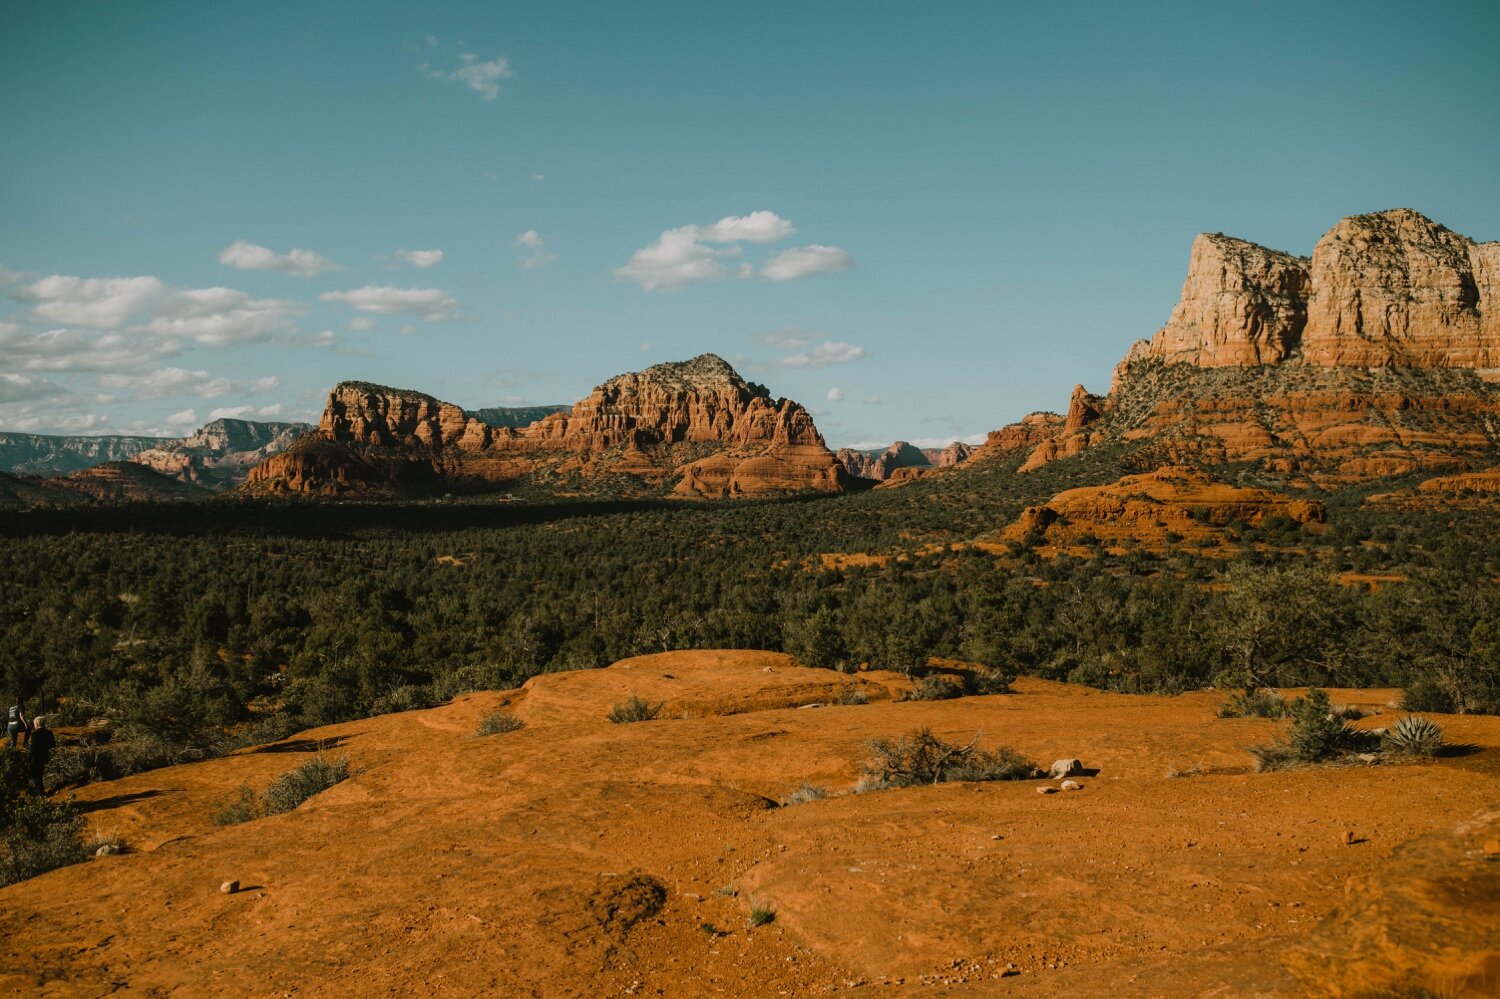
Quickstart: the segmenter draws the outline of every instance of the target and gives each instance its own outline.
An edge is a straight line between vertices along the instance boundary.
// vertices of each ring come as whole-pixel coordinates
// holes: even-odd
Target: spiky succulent
[[[1398,720],[1387,730],[1382,739],[1382,746],[1387,752],[1400,755],[1423,757],[1432,757],[1443,744],[1442,728],[1434,722],[1421,716],[1407,715]]]

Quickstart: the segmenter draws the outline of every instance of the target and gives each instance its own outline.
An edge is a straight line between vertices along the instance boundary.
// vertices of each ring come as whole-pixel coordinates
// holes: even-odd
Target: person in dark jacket
[[[45,770],[56,743],[56,737],[48,727],[44,718],[38,717],[32,721],[32,730],[28,743],[28,761],[33,785],[37,794],[45,795],[44,780]]]

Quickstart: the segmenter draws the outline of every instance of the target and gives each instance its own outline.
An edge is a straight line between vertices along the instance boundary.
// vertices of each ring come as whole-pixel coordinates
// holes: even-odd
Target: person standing
[[[26,744],[31,727],[25,715],[23,701],[19,697],[15,703],[9,707],[7,721],[7,732],[8,748],[12,749],[16,748],[17,735],[21,736],[23,746]]]
[[[46,718],[38,717],[32,722],[32,731],[28,741],[28,759],[31,776],[35,791],[39,795],[45,795],[44,781],[45,771],[56,742],[55,734],[47,727]]]

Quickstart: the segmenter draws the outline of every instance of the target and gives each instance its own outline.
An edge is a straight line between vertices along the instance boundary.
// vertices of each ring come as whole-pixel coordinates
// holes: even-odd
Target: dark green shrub
[[[1408,711],[1439,713],[1457,713],[1457,705],[1451,693],[1433,677],[1424,675],[1411,680],[1405,688],[1401,702],[1401,709]]]
[[[785,798],[782,802],[783,806],[796,805],[824,799],[828,797],[828,791],[824,788],[804,783]]]
[[[963,693],[968,696],[979,696],[1011,693],[1014,680],[1014,676],[1002,670],[977,668],[963,672],[961,679]]]
[[[653,720],[658,716],[665,702],[652,703],[633,695],[629,700],[614,704],[607,716],[609,721],[616,724],[632,723]]]
[[[517,731],[525,727],[525,721],[499,708],[491,712],[484,717],[475,731],[473,737],[480,737]]]
[[[267,815],[281,814],[293,810],[308,799],[346,779],[351,775],[347,756],[331,759],[320,752],[316,757],[277,778],[261,797],[263,813]]]
[[[863,705],[869,703],[868,695],[857,685],[852,683],[845,683],[839,687],[837,703],[841,705]]]
[[[754,904],[751,908],[748,919],[749,924],[753,929],[770,923],[775,920],[775,908],[767,904]]]
[[[1408,715],[1401,718],[1387,730],[1381,739],[1381,747],[1385,752],[1395,755],[1428,758],[1435,756],[1444,743],[1442,727],[1428,719],[1413,715]]]
[[[12,802],[6,810],[8,820],[0,833],[0,886],[12,884],[60,867],[84,861],[88,857],[80,838],[85,823],[82,817],[71,805],[52,802],[40,796],[27,796]]]
[[[211,817],[216,826],[225,826],[242,823],[261,816],[260,802],[250,787],[242,784],[238,791],[237,797],[228,802]]]
[[[942,675],[929,675],[921,679],[900,699],[908,701],[929,701],[953,699],[964,696],[964,691],[959,682]]]
[[[1251,692],[1233,692],[1219,708],[1218,718],[1242,718],[1255,717],[1275,719],[1287,717],[1287,702],[1279,692],[1267,689],[1258,689]]]

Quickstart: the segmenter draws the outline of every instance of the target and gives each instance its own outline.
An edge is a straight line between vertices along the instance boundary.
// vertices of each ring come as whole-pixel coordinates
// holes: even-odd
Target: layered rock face
[[[185,438],[162,442],[133,456],[131,460],[180,481],[215,488],[228,488],[243,482],[250,469],[268,457],[286,450],[305,432],[312,429],[308,424],[219,419],[209,423]]]
[[[794,401],[771,398],[765,387],[745,382],[721,357],[703,355],[690,361],[665,364],[609,379],[576,405],[520,428],[491,426],[453,405],[421,393],[362,383],[343,383],[333,389],[318,431],[253,471],[248,484],[256,491],[327,494],[408,489],[479,488],[530,476],[574,476],[586,480],[622,473],[663,484],[674,478],[676,496],[748,496],[807,491],[841,491],[852,482],[826,446],[807,412]]]
[[[1200,234],[1194,241],[1182,294],[1166,325],[1150,342],[1148,356],[1170,363],[1186,363],[1202,366],[1243,366],[1280,362],[1292,353],[1307,320],[1308,260],[1220,234]]]
[[[1021,469],[1030,470],[1106,440],[1153,449],[1155,461],[1169,462],[1255,461],[1272,471],[1328,482],[1366,480],[1416,471],[1454,472],[1479,466],[1499,443],[1500,392],[1488,370],[1500,364],[1500,243],[1476,243],[1406,208],[1344,219],[1320,240],[1309,260],[1216,234],[1196,238],[1182,295],[1162,331],[1134,345],[1118,367],[1107,399],[1075,394],[1062,425],[1037,419],[996,432],[987,448],[1029,448]]]
[[[171,443],[171,439],[150,437],[109,435],[91,436],[61,436],[4,432],[0,434],[0,473],[45,475],[64,474],[107,462],[128,460],[145,450]]]
[[[838,461],[853,475],[879,482],[889,480],[897,469],[930,467],[933,463],[924,451],[905,441],[895,441],[880,454],[844,448],[837,453]]]
[[[1313,252],[1307,322],[1302,338],[1303,358],[1309,364],[1372,367],[1449,367],[1488,368],[1500,365],[1500,243],[1478,244],[1410,210],[1403,209],[1344,219],[1320,240]]]

